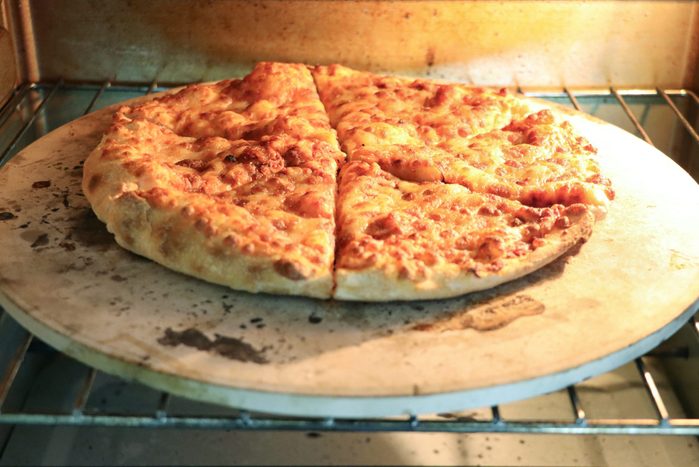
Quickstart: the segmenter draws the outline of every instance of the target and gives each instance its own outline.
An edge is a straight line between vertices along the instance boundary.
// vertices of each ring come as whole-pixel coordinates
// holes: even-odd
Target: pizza
[[[121,246],[180,272],[245,291],[329,297],[333,286],[336,175],[343,156],[318,96],[311,76],[306,66],[263,63],[244,79],[192,86],[138,106],[119,107],[106,134],[84,164],[83,190],[98,218],[103,221]]]
[[[264,62],[243,78],[189,86],[137,105],[119,107],[103,139],[85,162],[82,188],[93,209],[121,246],[177,271],[242,291],[368,301],[429,299],[451,297],[491,287],[535,271],[586,239],[615,196],[610,182],[600,172],[594,148],[567,123],[548,110],[532,111],[526,101],[505,91],[360,72],[338,65],[310,67],[304,65]]]
[[[590,235],[594,219],[592,214],[582,203],[565,206],[559,204],[544,208],[531,207],[488,193],[475,193],[461,185],[436,182],[417,183],[402,180],[387,172],[374,162],[352,161],[343,166],[339,185],[338,224],[335,297],[339,299],[390,300],[442,298],[491,287],[524,275],[541,267]]]
[[[557,122],[550,110],[531,112],[526,104],[503,90],[482,89],[424,80],[381,76],[333,65],[314,69],[314,74],[321,98],[337,131],[341,146],[350,159],[378,163],[383,169],[403,179],[417,182],[432,181],[463,185],[473,191],[493,194],[529,205],[543,207],[558,203],[566,205],[581,203],[599,207],[598,212],[603,213],[614,194],[609,180],[602,176],[595,158],[596,149],[587,141],[576,133],[568,122]]]

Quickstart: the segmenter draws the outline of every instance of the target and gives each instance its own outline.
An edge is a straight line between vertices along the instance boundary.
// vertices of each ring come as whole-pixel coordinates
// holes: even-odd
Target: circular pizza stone
[[[591,240],[536,273],[497,288],[448,300],[383,304],[339,302],[238,292],[182,275],[121,249],[92,213],[80,189],[83,160],[96,145],[111,119],[109,109],[80,118],[40,139],[16,156],[0,174],[0,303],[23,325],[59,350],[97,368],[183,396],[256,411],[309,416],[364,417],[449,411],[502,403],[554,390],[621,365],[645,352],[676,331],[698,307],[699,286],[699,186],[668,157],[623,130],[574,112],[565,115],[598,149],[602,171],[611,178],[617,195],[606,218],[596,225]]]

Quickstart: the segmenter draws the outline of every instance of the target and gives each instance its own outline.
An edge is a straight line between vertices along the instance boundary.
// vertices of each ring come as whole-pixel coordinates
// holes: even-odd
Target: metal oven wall
[[[478,84],[513,86],[631,86],[694,87],[699,38],[697,28],[699,9],[694,1],[464,1],[269,1],[184,1],[4,0],[4,25],[13,31],[20,80],[102,80],[180,82],[217,79],[246,72],[256,60],[278,60],[317,63],[340,62],[357,68],[450,78]]]

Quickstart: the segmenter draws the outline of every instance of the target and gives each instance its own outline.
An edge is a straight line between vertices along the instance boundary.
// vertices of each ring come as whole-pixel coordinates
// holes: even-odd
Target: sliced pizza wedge
[[[317,94],[310,74],[305,66],[288,64],[261,64],[244,80],[191,86],[179,92],[136,106],[124,106],[116,113],[110,129],[85,163],[83,189],[98,217],[105,223],[120,245],[178,271],[240,290],[326,297],[331,295],[333,276],[336,176],[339,162],[343,157]]]
[[[575,133],[571,125],[557,120],[550,111],[531,112],[527,103],[506,92],[406,78],[384,77],[336,66],[314,68],[314,76],[322,100],[338,133],[341,145],[350,159],[377,163],[385,170],[406,181],[438,181],[461,184],[476,192],[493,194],[534,206],[583,203],[598,206],[598,212],[602,212],[614,196],[609,181],[602,176],[594,158],[596,150],[585,139]]]
[[[445,181],[464,185],[473,191],[496,194],[528,205],[541,207],[558,203],[568,205],[580,202],[604,209],[615,196],[609,180],[602,176],[595,157],[596,149],[584,138],[576,133],[567,121],[558,121],[549,110],[542,110],[519,120],[515,120],[503,128],[468,138],[456,137],[444,139],[437,147],[452,155],[444,167]]]
[[[337,129],[343,150],[350,153],[359,148],[371,148],[394,144],[415,144],[421,141],[427,144],[436,144],[446,135],[472,136],[500,128],[527,113],[528,107],[503,89],[477,88],[422,79],[378,75],[354,70],[338,65],[316,66],[312,71],[321,98],[330,117],[331,124]]]
[[[556,205],[545,208],[534,208],[491,194],[474,193],[460,185],[435,182],[414,183],[402,180],[384,171],[378,164],[361,161],[350,161],[341,168],[338,201],[338,225],[335,299],[380,301],[446,298],[492,287],[525,275],[547,264],[590,235],[595,217],[584,204]]]

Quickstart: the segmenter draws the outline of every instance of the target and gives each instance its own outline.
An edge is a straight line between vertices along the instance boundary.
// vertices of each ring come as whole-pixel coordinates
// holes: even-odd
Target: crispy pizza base
[[[589,236],[592,226],[585,221],[581,221],[573,230],[554,233],[546,245],[524,258],[506,260],[503,268],[495,272],[478,275],[471,272],[449,268],[435,268],[428,280],[417,282],[401,278],[398,274],[382,270],[365,270],[359,271],[340,269],[336,271],[336,289],[333,297],[340,300],[378,302],[439,299],[455,297],[472,292],[488,289],[522,277],[547,265],[562,255],[572,247]]]
[[[240,290],[330,298],[333,287],[334,219],[337,165],[343,158],[307,68],[301,65],[262,63],[245,79],[194,86],[136,107],[123,106],[115,114],[112,126],[84,164],[83,190],[99,219],[103,221],[121,246],[180,272]]]
[[[554,261],[580,242],[586,241],[591,234],[595,218],[587,213],[572,221],[573,225],[567,229],[554,232],[548,235],[545,245],[523,257],[503,260],[503,267],[495,271],[478,273],[447,266],[433,268],[428,279],[418,281],[402,278],[398,271],[389,269],[371,269],[357,270],[338,268],[335,273],[336,286],[334,294],[335,299],[354,301],[399,301],[436,299],[456,297],[468,293],[488,289],[522,277],[535,271]]]
[[[155,183],[151,186],[136,183],[132,173],[119,161],[104,162],[96,158],[86,160],[84,192],[88,194],[94,211],[122,247],[140,255],[150,258],[167,267],[211,282],[250,292],[266,292],[328,298],[333,287],[332,266],[334,242],[334,223],[332,218],[299,218],[286,212],[282,204],[296,194],[302,196],[313,190],[333,204],[335,192],[335,182],[309,176],[315,183],[302,183],[306,170],[299,168],[288,169],[275,178],[288,180],[295,186],[288,197],[267,199],[274,204],[256,215],[232,202],[221,201],[203,194],[190,193],[186,194],[163,188],[162,183]],[[302,230],[314,238],[306,240],[308,247],[298,242],[291,249],[292,239],[276,249],[262,241],[277,221],[284,222],[288,218],[303,222]],[[319,255],[321,261],[311,265],[304,256]],[[113,140],[107,139],[104,144],[114,144]]]
[[[594,157],[597,151],[566,122],[558,122],[549,110],[533,112],[525,102],[503,90],[485,89],[421,79],[382,76],[354,70],[338,65],[314,67],[313,74],[319,93],[349,161],[360,160],[377,163],[385,170],[405,180],[417,182],[442,182],[459,184],[479,193],[490,193],[533,206],[583,203],[596,206],[603,211],[614,197],[609,181],[601,175]]]
[[[573,246],[589,237],[595,220],[591,211],[581,204],[569,206],[556,205],[548,208],[531,208],[487,194],[473,193],[460,185],[406,182],[382,170],[376,163],[355,162],[346,163],[341,170],[338,200],[338,246],[336,256],[336,286],[334,298],[346,300],[387,301],[445,298],[485,289],[516,279],[538,269],[559,257]]]
[[[380,77],[335,66],[312,68],[297,64],[261,63],[246,78],[192,86],[136,106],[124,106],[115,113],[112,125],[84,165],[83,190],[97,215],[121,246],[177,271],[238,290],[350,300],[384,301],[446,298],[496,286],[541,268],[590,235],[595,215],[614,196],[607,180],[599,175],[594,159],[576,159],[586,171],[583,182],[597,190],[597,199],[572,190],[567,175],[560,189],[546,183],[532,201],[497,184],[485,183],[487,171],[516,178],[517,164],[496,166],[514,146],[530,142],[532,167],[561,151],[559,141],[569,141],[575,149],[586,143],[544,115],[527,124],[526,105],[506,93],[402,78]],[[555,130],[543,138],[531,136],[541,120]],[[526,168],[529,186],[536,186],[532,171]],[[561,171],[556,158],[549,172]],[[561,129],[564,138],[548,137]],[[461,162],[469,169],[450,170]]]

